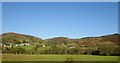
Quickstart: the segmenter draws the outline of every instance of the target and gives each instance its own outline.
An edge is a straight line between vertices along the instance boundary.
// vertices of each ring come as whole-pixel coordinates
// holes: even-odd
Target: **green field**
[[[69,60],[76,61],[118,61],[118,56],[100,56],[86,55],[33,55],[19,54],[3,54],[2,56],[2,60],[5,61],[64,61],[68,60],[69,57]]]

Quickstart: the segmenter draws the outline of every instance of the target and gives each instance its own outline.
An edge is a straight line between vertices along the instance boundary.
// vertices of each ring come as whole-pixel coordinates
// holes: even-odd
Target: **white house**
[[[44,47],[45,47],[45,45],[41,45]]]
[[[11,47],[13,45],[11,44],[4,44],[3,47]]]

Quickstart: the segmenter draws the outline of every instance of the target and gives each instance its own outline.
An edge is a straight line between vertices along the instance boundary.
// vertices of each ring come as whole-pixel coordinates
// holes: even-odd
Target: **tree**
[[[100,46],[99,49],[103,55],[108,55],[106,56],[114,54],[116,47],[114,46]]]
[[[25,54],[26,52],[27,51],[23,48],[18,47],[13,49],[12,48],[12,52],[15,54]]]
[[[99,50],[95,50],[90,54],[95,55],[100,55],[101,52]]]
[[[72,54],[77,54],[75,55],[80,54],[80,49],[78,48],[71,48],[70,50],[69,48],[69,53]]]

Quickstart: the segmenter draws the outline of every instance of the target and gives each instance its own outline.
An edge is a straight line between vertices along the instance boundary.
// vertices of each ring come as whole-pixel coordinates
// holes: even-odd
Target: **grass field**
[[[68,58],[73,61],[118,61],[118,56],[99,56],[85,55],[32,55],[18,54],[3,54],[2,56],[2,60],[5,61],[66,61]]]

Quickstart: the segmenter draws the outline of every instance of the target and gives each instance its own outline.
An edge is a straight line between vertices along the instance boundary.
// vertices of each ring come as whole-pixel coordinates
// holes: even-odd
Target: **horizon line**
[[[110,35],[118,34],[120,33],[113,33],[101,35],[95,36],[85,36],[81,37],[73,38],[66,36],[56,36],[48,38],[44,38],[33,35],[24,33],[14,32],[2,32],[4,33],[0,34],[1,35],[5,33],[12,33],[25,35],[33,36],[37,38],[44,39],[44,40],[49,39],[60,37],[65,37],[71,39],[79,39],[84,38],[91,37],[95,38],[93,37],[98,37]]]

